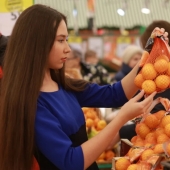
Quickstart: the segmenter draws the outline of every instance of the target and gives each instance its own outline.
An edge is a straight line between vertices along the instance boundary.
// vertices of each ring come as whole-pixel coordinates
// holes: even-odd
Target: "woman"
[[[33,155],[37,158],[41,170],[80,170],[85,169],[94,170],[98,169],[94,162],[98,157],[113,141],[113,137],[119,130],[123,124],[134,117],[144,113],[152,103],[155,92],[143,101],[137,102],[144,94],[143,90],[142,92],[132,99],[128,101],[138,90],[133,81],[138,69],[137,65],[121,82],[112,85],[100,86],[96,84],[92,84],[82,80],[75,80],[65,76],[64,69],[64,64],[71,49],[67,43],[68,35],[66,24],[66,17],[58,11],[42,5],[34,5],[22,12],[15,25],[8,44],[4,62],[2,83],[1,87],[0,138],[0,170],[30,170],[33,163]],[[114,107],[124,105],[121,109],[118,116],[96,136],[87,142],[84,116],[81,107]]]

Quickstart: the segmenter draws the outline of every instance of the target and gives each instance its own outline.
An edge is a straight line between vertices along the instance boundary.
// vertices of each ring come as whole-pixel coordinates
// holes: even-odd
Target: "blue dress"
[[[81,107],[119,107],[123,105],[127,100],[122,87],[121,82],[119,82],[111,86],[111,85],[100,86],[96,84],[91,84],[82,92],[78,92],[66,91],[60,86],[58,91],[52,92],[41,92],[38,99],[36,116],[35,121],[35,131],[36,147],[36,151],[35,155],[39,163],[41,170],[83,170],[84,164],[84,158],[81,146],[80,145],[86,141],[87,141],[87,137],[85,125],[85,121],[83,113]],[[98,170],[97,166],[94,162],[87,170]]]

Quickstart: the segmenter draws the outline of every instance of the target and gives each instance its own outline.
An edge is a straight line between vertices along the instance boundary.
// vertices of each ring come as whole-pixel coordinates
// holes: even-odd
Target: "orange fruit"
[[[100,119],[96,117],[93,121],[95,121],[93,123],[95,128],[96,126],[97,128],[97,123],[98,123]]]
[[[149,57],[149,52],[144,50],[139,64],[139,67],[143,67],[144,63],[145,64]]]
[[[158,60],[154,63],[154,67],[157,72],[160,73],[166,72],[168,69],[168,62],[164,59],[160,59]]]
[[[127,170],[137,170],[138,166],[137,164],[131,164],[128,168]]]
[[[145,92],[146,94],[150,94],[154,92],[155,90],[156,92],[156,85],[154,81],[152,80],[145,80],[142,84],[142,88]]]
[[[170,62],[168,62],[168,68],[166,73],[169,77],[170,75]]]
[[[150,138],[155,138],[155,134],[154,131],[149,133],[148,133],[145,138],[145,140],[149,139]]]
[[[150,114],[146,116],[144,122],[149,128],[153,129],[157,127],[159,123],[160,122],[154,114]]]
[[[99,120],[97,123],[97,129],[100,130],[101,130],[105,127],[106,127],[107,124],[105,120]]]
[[[150,130],[148,126],[144,123],[142,123],[138,124],[138,126],[137,131],[136,131],[139,136],[144,139],[149,132],[150,134]]]
[[[105,151],[105,160],[108,161],[112,160],[113,158],[114,156],[115,158],[115,154],[112,150],[109,150]]]
[[[163,55],[158,56],[155,60],[155,62],[161,59],[163,59],[167,61],[168,62],[169,62],[169,58],[165,55],[161,54]]]
[[[147,134],[145,138],[145,145],[148,144],[153,144],[151,145],[156,144],[157,140],[156,142],[156,137],[154,132],[151,132]]]
[[[145,145],[144,141],[143,140],[139,141],[141,140],[137,141],[132,145],[136,147],[141,147]]]
[[[96,117],[96,113],[94,112],[96,111],[90,110],[86,112],[86,118],[89,118],[94,120]]]
[[[156,137],[160,136],[159,135],[164,133],[164,129],[159,127],[159,128],[156,129],[155,132]]]
[[[118,159],[115,164],[116,170],[127,170],[127,169],[131,163],[130,164],[130,160],[126,159],[128,158],[123,157],[119,159]]]
[[[141,73],[140,73],[135,77],[134,82],[137,87],[141,89],[142,88],[142,84],[144,81],[144,79]]]
[[[168,124],[170,123],[170,115],[167,115],[163,117],[161,121],[161,125],[164,127]]]
[[[141,72],[144,79],[149,80],[153,80],[157,75],[157,73],[153,65],[154,64],[148,63],[144,65]]]
[[[164,128],[165,133],[169,138],[170,136],[170,124],[167,124]]]
[[[161,120],[164,116],[166,112],[165,110],[161,110],[153,114],[158,118],[156,119]]]
[[[152,149],[146,149],[146,150],[142,152],[141,156],[141,160],[145,161],[146,160],[155,153],[154,152]]]
[[[157,144],[160,144],[168,141],[169,139],[169,137],[165,134],[160,134],[157,138]]]
[[[164,152],[163,148],[163,144],[156,144],[153,150],[155,154],[159,154]]]
[[[89,118],[87,118],[86,121],[86,127],[92,127],[93,125],[93,120]]]
[[[131,143],[134,143],[136,141],[137,137],[138,136],[135,136],[131,138]]]
[[[168,87],[170,84],[170,77],[166,75],[160,75],[156,77],[155,82],[157,87],[163,90],[165,90],[167,87],[168,89]]]
[[[99,163],[105,163],[105,160],[103,159],[97,159],[96,162]]]

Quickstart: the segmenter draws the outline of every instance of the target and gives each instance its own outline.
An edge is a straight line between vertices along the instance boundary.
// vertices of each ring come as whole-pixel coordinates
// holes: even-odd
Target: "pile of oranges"
[[[86,123],[86,128],[87,134],[89,139],[93,137],[99,133],[107,124],[105,120],[103,118],[102,120],[101,114],[98,108],[93,108],[83,107],[82,109],[85,117]],[[109,149],[105,151],[98,157],[97,161],[96,159],[97,163],[104,163],[110,161],[111,163],[112,158],[116,156],[115,150],[113,149]]]
[[[155,160],[161,155],[163,155],[165,159],[166,158],[170,157],[170,115],[168,115],[166,111],[162,110],[159,111],[153,114],[148,114],[144,117],[143,118],[140,123],[139,122],[136,126],[135,132],[136,130],[137,135],[132,138],[130,142],[134,145],[133,146],[128,152],[125,157],[123,157],[117,160],[115,166],[116,166],[116,170],[135,170],[139,169],[140,166],[147,166],[143,169],[148,170],[146,169],[150,170],[155,162],[154,160]],[[157,166],[157,170],[159,170],[163,169],[160,164],[158,168]]]
[[[165,90],[170,87],[170,62],[168,56],[161,54],[153,60],[151,61],[153,62],[147,62],[143,65],[141,70],[137,75],[135,78],[134,82],[136,86],[145,91],[145,93],[149,95],[155,91],[160,92]],[[146,51],[145,51],[142,58],[149,58],[149,53]]]

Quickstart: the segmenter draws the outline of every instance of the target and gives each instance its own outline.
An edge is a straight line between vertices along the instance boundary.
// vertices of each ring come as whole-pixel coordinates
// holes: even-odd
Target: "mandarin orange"
[[[155,90],[156,92],[156,85],[154,81],[152,80],[145,80],[142,84],[142,88],[145,92],[146,94],[150,94],[154,92]]]
[[[153,64],[149,63],[148,63],[144,65],[141,72],[144,79],[149,80],[153,80],[157,75],[157,73],[155,69]]]
[[[161,89],[164,90],[167,88],[168,88],[168,87],[170,84],[170,77],[166,75],[160,75],[156,77],[155,82],[156,86]]]
[[[135,77],[134,82],[137,87],[141,89],[142,88],[142,84],[144,81],[144,79],[141,73],[140,73]]]
[[[157,72],[160,73],[166,72],[168,69],[168,62],[164,59],[160,59],[158,60],[154,63],[154,67]]]

